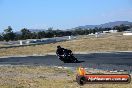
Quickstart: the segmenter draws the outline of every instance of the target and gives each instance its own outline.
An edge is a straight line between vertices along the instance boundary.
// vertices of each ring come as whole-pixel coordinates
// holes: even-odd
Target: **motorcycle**
[[[78,63],[79,62],[76,57],[73,56],[73,54],[65,54],[63,55],[59,55],[58,58],[65,63]]]

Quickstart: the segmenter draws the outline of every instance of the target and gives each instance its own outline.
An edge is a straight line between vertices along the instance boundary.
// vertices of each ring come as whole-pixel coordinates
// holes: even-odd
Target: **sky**
[[[0,0],[0,31],[2,31],[8,27],[9,26],[11,26],[12,27],[14,31],[18,31],[22,29],[22,28],[35,29],[47,29],[48,27],[52,27],[55,29],[61,29],[63,30],[73,28],[78,26],[89,25],[93,25],[102,24],[107,22],[120,21],[131,21],[132,23],[132,0]]]

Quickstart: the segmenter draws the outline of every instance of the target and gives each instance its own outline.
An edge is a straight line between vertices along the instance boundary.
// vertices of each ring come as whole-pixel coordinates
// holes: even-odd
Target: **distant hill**
[[[96,27],[98,28],[102,27],[103,28],[111,28],[115,26],[118,26],[122,24],[127,25],[132,25],[132,22],[126,21],[116,21],[114,22],[110,22],[98,25],[91,25],[79,26],[71,29],[73,29],[80,28],[85,29],[89,28],[92,29]],[[33,33],[34,32],[47,31],[44,29],[27,29],[29,30]],[[22,32],[18,31],[15,33],[19,34]],[[65,31],[67,30],[62,30]],[[70,28],[69,30],[71,30]]]
[[[45,29],[27,29],[30,30],[32,32],[36,32],[45,31]]]
[[[122,25],[120,24],[127,25],[132,25],[132,22],[124,21],[116,21],[114,22],[110,22],[98,25],[88,25],[76,27],[77,28],[83,28],[83,29],[87,28],[91,28],[92,29],[96,27],[99,28],[99,27],[106,28],[113,28],[111,27]]]

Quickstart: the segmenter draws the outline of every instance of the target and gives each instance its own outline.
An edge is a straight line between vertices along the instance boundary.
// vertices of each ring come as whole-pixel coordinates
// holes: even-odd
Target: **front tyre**
[[[83,85],[86,83],[86,78],[83,76],[77,76],[76,80],[78,84],[82,86]]]

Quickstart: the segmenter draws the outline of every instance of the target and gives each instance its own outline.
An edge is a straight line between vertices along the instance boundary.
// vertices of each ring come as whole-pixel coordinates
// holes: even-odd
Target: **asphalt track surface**
[[[81,54],[77,54],[73,55],[80,61],[83,61],[79,63],[64,63],[58,59],[56,55],[37,56],[18,57],[8,57],[8,58],[6,57],[0,58],[0,65],[34,65],[51,66],[60,66],[73,67],[77,67],[81,65],[82,66],[87,67],[100,69],[107,70],[126,70],[132,72],[132,52],[115,52],[111,53],[97,53]]]

